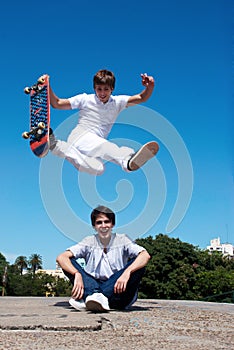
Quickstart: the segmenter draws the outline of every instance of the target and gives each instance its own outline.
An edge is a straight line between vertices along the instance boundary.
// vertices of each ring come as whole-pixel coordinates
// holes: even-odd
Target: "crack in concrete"
[[[98,331],[102,329],[102,325],[100,321],[97,326],[81,326],[83,327],[75,326],[56,326],[56,327],[44,325],[40,325],[20,326],[0,326],[0,330],[11,331],[39,331],[37,330],[44,331],[53,331],[57,332],[64,331],[72,331],[70,332],[79,331]]]

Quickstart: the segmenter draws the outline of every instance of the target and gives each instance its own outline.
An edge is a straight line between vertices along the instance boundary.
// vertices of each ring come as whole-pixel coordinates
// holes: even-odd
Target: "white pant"
[[[123,146],[124,147],[119,147],[115,144],[104,139],[91,132],[86,130],[78,125],[71,133],[68,138],[67,142],[59,140],[57,140],[56,144],[52,152],[53,154],[66,159],[74,165],[79,171],[83,171],[91,174],[100,175],[104,172],[104,165],[101,159],[113,162],[121,166],[123,170],[128,171],[127,166],[128,160],[130,159],[131,155],[135,153],[133,149]]]

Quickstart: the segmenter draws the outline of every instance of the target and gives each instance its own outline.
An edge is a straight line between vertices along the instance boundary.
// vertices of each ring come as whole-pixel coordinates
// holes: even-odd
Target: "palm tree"
[[[23,272],[23,269],[27,268],[28,264],[27,258],[24,256],[21,256],[17,257],[14,264],[20,269],[20,273],[22,276]]]
[[[29,261],[28,262],[31,267],[31,269],[34,275],[36,271],[36,270],[42,268],[42,257],[38,254],[33,254],[29,257]]]

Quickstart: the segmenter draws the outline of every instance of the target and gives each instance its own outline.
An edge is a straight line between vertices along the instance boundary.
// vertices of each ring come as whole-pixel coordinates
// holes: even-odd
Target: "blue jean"
[[[73,266],[79,271],[82,276],[84,285],[84,292],[83,299],[85,300],[87,296],[97,292],[97,293],[101,293],[108,298],[110,308],[115,309],[125,309],[132,301],[134,297],[138,290],[139,285],[145,271],[145,268],[142,268],[132,273],[128,282],[125,292],[121,293],[114,293],[114,286],[117,280],[128,266],[135,260],[131,259],[124,268],[120,270],[115,273],[107,280],[103,281],[96,279],[85,271],[76,260],[74,257],[70,259]],[[66,276],[68,277],[72,284],[74,284],[74,275],[71,274],[64,270],[63,270]]]

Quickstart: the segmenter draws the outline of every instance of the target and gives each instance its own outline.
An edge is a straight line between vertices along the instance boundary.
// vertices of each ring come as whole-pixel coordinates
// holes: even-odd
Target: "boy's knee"
[[[89,174],[98,176],[103,174],[105,169],[104,165],[102,163],[95,166],[93,163],[91,168],[91,165],[90,167],[86,167],[80,166],[78,169],[79,171],[89,173]]]
[[[99,160],[95,158],[89,158],[85,160],[87,161],[86,162],[85,167],[81,166],[82,168],[81,172],[82,171],[86,172],[92,175],[102,175],[104,172],[105,168],[103,163]]]

